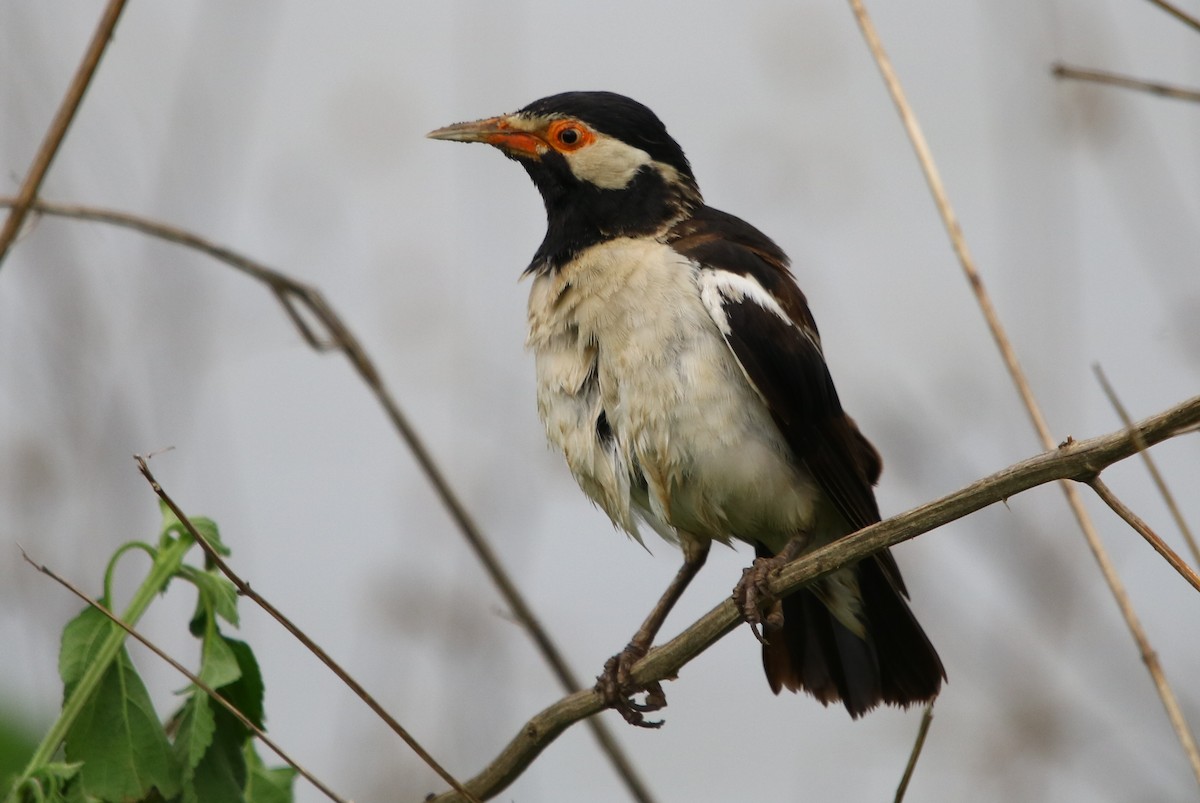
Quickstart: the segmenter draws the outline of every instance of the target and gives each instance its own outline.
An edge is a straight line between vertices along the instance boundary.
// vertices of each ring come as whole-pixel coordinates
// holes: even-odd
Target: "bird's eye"
[[[590,144],[596,138],[591,130],[576,120],[567,119],[553,121],[549,128],[550,141],[555,148],[563,153],[576,151]]]

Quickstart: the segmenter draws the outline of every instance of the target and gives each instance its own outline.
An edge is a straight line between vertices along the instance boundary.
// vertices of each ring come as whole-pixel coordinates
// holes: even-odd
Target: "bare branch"
[[[1088,483],[1102,500],[1119,516],[1150,543],[1153,548],[1186,580],[1198,591],[1200,591],[1200,576],[1150,528],[1148,524],[1117,498],[1102,480],[1098,477]]]
[[[848,0],[912,143],[954,250],[1002,358],[1044,448],[1052,449],[1055,441],[1034,394],[972,258],[919,124],[862,1]],[[1196,780],[1200,784],[1200,756],[1174,693],[1153,656],[1154,652],[1123,585],[1074,484],[1063,482],[1060,486],[1114,599],[1117,603],[1159,695],[1176,729],[1178,738],[1191,764]]]
[[[1174,520],[1190,550],[1194,561],[1200,565],[1200,548],[1181,510],[1167,484],[1165,479],[1159,471],[1156,463],[1148,450],[1142,450],[1140,454],[1146,468],[1164,500]],[[1113,388],[1100,365],[1092,366],[1104,392],[1123,423],[1127,426],[1132,426],[1132,419]]]
[[[1200,31],[1200,19],[1184,11],[1166,0],[1148,0],[1153,4],[1170,14],[1180,21],[1198,31]]]
[[[903,774],[894,799],[895,803],[902,803],[924,745],[933,717],[934,702],[930,702],[925,706],[922,718],[910,757]]]
[[[161,486],[150,471],[145,458],[139,455],[134,455],[139,469],[156,494],[169,508],[204,552],[207,558],[236,586],[238,593],[252,600],[277,621],[302,644],[320,660],[378,716],[432,769],[454,789],[462,793],[469,803],[479,803],[451,774],[440,765],[400,723],[396,720],[345,670],[302,630],[263,597],[251,588],[249,584],[234,572]]]
[[[77,111],[112,35],[125,4],[125,0],[110,0],[81,62],[35,157],[0,233],[0,263],[1,265],[20,231],[25,218],[37,196],[39,189]]]
[[[136,215],[103,208],[35,200],[29,208],[41,214],[105,223],[133,230],[201,252],[267,285],[307,343],[317,351],[338,350],[345,355],[382,407],[422,469],[453,520],[497,588],[515,618],[527,632],[567,693],[583,688],[545,628],[541,624],[504,567],[395,400],[366,351],[317,288],[298,281],[259,262],[181,228]],[[634,800],[640,803],[653,803],[653,796],[604,722],[589,719],[590,730]],[[314,332],[299,309],[303,308],[326,329],[322,336]],[[13,207],[18,199],[0,196],[0,207]]]
[[[1200,581],[1189,567],[1153,533],[1151,529],[1116,497],[1099,478],[1095,477],[1089,483],[1100,497],[1131,526],[1148,540],[1161,555],[1195,587],[1200,591]],[[1200,750],[1191,734],[1181,708],[1175,702],[1173,697],[1164,697],[1163,702],[1169,719],[1178,736],[1195,773],[1200,777]],[[1142,657],[1154,677],[1161,677],[1162,671],[1156,652],[1150,650],[1143,650]]]
[[[1200,102],[1200,90],[1185,88],[1159,82],[1153,82],[1105,71],[1070,66],[1060,62],[1053,65],[1051,71],[1054,76],[1059,78],[1081,80],[1106,84],[1131,89],[1169,98],[1195,102]]]
[[[37,563],[21,548],[22,557],[38,571],[54,580],[109,619],[171,666],[212,699],[226,709],[262,742],[284,761],[329,798],[340,803],[350,802],[338,795],[297,762],[241,711],[218,692],[109,610],[106,606],[88,596],[76,586],[43,564]]]
[[[1139,441],[1147,447],[1197,428],[1200,423],[1200,395],[1127,429],[1084,441],[1073,441],[1002,470],[949,495],[869,527],[793,561],[769,579],[769,589],[780,597],[877,551],[912,538],[1032,488],[1055,480],[1091,481],[1108,466],[1137,452]],[[489,799],[511,784],[538,755],[570,725],[603,709],[600,693],[588,689],[562,699],[531,718],[490,765],[465,784],[480,799]],[[677,678],[680,669],[740,624],[740,615],[734,600],[728,598],[667,643],[650,651],[633,669],[633,682],[638,685]],[[432,799],[437,803],[462,800],[452,791]]]

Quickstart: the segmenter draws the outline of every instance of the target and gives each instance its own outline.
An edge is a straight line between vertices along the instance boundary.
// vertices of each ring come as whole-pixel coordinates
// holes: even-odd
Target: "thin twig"
[[[1197,31],[1200,31],[1200,19],[1186,12],[1165,0],[1148,0],[1153,4],[1170,14],[1191,27]]]
[[[21,552],[23,559],[40,572],[54,580],[109,619],[171,666],[212,699],[225,708],[262,742],[285,762],[332,800],[342,803],[350,802],[334,792],[289,755],[260,728],[222,695],[113,613],[100,602],[91,598],[69,581],[52,570],[48,566],[35,562],[22,547]]]
[[[1081,80],[1111,85],[1131,89],[1169,98],[1195,102],[1200,102],[1200,90],[1186,88],[1160,82],[1152,82],[1106,71],[1071,66],[1061,63],[1057,63],[1052,66],[1052,74],[1059,78]]]
[[[376,398],[434,488],[437,495],[492,580],[516,620],[522,625],[566,692],[570,693],[583,688],[548,632],[539,621],[506,570],[393,397],[368,354],[318,289],[300,282],[261,263],[183,229],[137,215],[101,208],[36,200],[29,208],[46,215],[99,222],[131,229],[156,238],[197,250],[267,285],[307,343],[318,351],[337,349],[344,354]],[[653,796],[606,724],[597,718],[587,723],[600,747],[636,802],[653,803]],[[325,328],[326,337],[319,337],[305,321],[298,304]],[[14,198],[0,197],[0,207],[11,207],[17,202]]]
[[[1200,566],[1200,548],[1174,496],[1159,470],[1155,461],[1148,450],[1142,450],[1141,457],[1146,468],[1168,508],[1189,549],[1196,564]],[[1129,427],[1132,423],[1132,419],[1107,378],[1101,366],[1097,363],[1092,367],[1107,398],[1123,423]]]
[[[1051,449],[1055,441],[969,251],[964,237],[919,124],[862,1],[848,0],[912,143],[954,250],[1008,371],[1044,448]],[[1141,655],[1199,783],[1200,779],[1200,755],[1173,690],[1169,685],[1126,591],[1074,484],[1063,482],[1060,486]]]
[[[1106,504],[1147,541],[1161,557],[1198,591],[1200,591],[1200,576],[1150,528],[1148,524],[1120,501],[1100,478],[1096,477],[1088,483]]]
[[[915,742],[907,764],[896,792],[895,803],[902,803],[924,745],[933,717],[933,709],[934,703],[930,702],[925,707]]]
[[[939,499],[876,524],[800,557],[767,579],[770,592],[778,598],[884,548],[915,537],[1042,484],[1058,480],[1089,481],[1108,466],[1135,453],[1138,448],[1126,429],[1108,435],[1066,444],[1009,467]],[[532,717],[496,758],[465,785],[481,798],[488,799],[502,791],[518,777],[554,739],[575,722],[603,710],[604,703],[598,691],[588,690],[565,697]],[[742,623],[741,613],[733,599],[726,599],[672,640],[652,650],[632,668],[633,684],[642,686],[654,681],[675,680],[684,666]],[[1146,447],[1195,429],[1200,423],[1200,395],[1138,423],[1134,429]],[[461,800],[453,791],[434,798],[434,803],[448,803]]]
[[[397,721],[345,670],[304,632],[235,573],[165,491],[150,471],[145,458],[139,455],[134,455],[139,469],[156,494],[171,510],[195,541],[201,546],[206,556],[236,587],[239,593],[256,603],[320,660],[348,687],[358,696],[432,769],[453,788],[461,792],[472,803],[479,803],[448,771],[443,768],[403,726]]]
[[[0,264],[2,264],[18,234],[52,162],[60,147],[110,40],[124,6],[126,0],[110,0],[79,66],[36,154],[16,199],[0,233]]]
[[[1117,498],[1097,476],[1088,483],[1110,507],[1137,531],[1181,574],[1196,588],[1200,591],[1200,578],[1171,550],[1153,532],[1149,527]],[[1200,751],[1181,709],[1175,702],[1173,697],[1163,696],[1164,708],[1196,776],[1200,781]],[[1164,677],[1157,654],[1146,644],[1142,650],[1142,659],[1153,676]]]

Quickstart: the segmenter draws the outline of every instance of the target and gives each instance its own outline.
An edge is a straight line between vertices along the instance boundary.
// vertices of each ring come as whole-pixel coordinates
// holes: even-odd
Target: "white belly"
[[[621,527],[637,538],[635,513],[666,537],[761,540],[774,547],[813,523],[815,501],[822,496],[806,470],[796,464],[758,393],[752,388],[701,301],[697,283],[698,269],[666,246],[641,240],[619,239],[590,248],[556,274],[536,276],[530,292],[528,345],[535,353],[538,407],[550,441],[562,451],[581,488]]]

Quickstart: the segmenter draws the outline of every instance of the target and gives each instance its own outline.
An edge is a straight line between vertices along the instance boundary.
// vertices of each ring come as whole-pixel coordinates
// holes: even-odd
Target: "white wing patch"
[[[723,270],[703,270],[699,278],[702,302],[724,336],[728,337],[732,333],[725,307],[726,302],[739,302],[749,299],[767,311],[772,313],[790,326],[796,325],[775,299],[762,285],[753,278]]]
[[[806,340],[820,353],[821,347],[819,339],[809,327],[797,324],[786,312],[772,295],[754,278],[724,270],[701,270],[698,281],[702,303],[721,333],[727,345],[733,353],[729,339],[732,334],[732,329],[726,309],[727,304],[751,301],[758,305],[764,312],[776,316],[798,335]],[[769,409],[769,402],[747,370],[739,357],[734,352],[733,357],[749,385]]]

